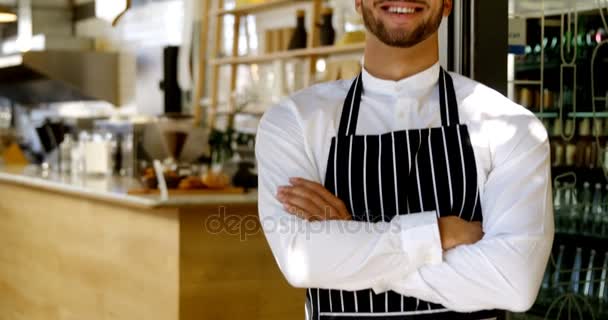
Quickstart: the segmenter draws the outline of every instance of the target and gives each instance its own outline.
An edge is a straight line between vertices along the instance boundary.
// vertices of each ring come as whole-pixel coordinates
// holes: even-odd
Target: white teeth
[[[414,8],[396,7],[389,7],[388,12],[393,13],[406,14],[410,14],[415,13],[415,9]]]

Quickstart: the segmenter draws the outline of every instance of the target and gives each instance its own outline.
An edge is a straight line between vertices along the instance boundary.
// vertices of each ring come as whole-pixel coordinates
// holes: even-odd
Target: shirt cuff
[[[436,265],[442,263],[443,255],[437,215],[435,211],[404,215],[398,215],[391,221],[391,225],[398,225],[401,248],[401,252],[407,257],[407,264],[409,269],[416,273],[420,267],[428,265]],[[373,289],[376,293],[380,293],[389,290],[392,281],[386,278],[385,283],[377,285]]]

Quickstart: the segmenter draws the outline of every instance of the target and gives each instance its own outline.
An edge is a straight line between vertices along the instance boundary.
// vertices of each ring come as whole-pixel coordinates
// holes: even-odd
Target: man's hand
[[[303,219],[311,221],[340,220],[351,220],[352,217],[343,202],[326,189],[321,184],[311,181],[299,178],[290,179],[291,186],[278,187],[277,199],[283,204],[283,206],[286,211]]]
[[[473,244],[482,239],[483,235],[482,226],[480,222],[469,222],[458,217],[452,216],[448,217],[439,218],[438,223],[443,250],[448,250],[460,245],[469,244]]]

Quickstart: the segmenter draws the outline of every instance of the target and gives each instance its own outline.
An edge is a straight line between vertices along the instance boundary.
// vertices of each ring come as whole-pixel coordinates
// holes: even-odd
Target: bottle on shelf
[[[557,231],[564,231],[565,225],[565,217],[564,219],[562,204],[563,206],[563,190],[559,181],[556,181],[554,187],[554,191],[553,204],[555,217],[556,223],[555,221]]]
[[[581,194],[581,198],[580,200],[582,211],[582,216],[581,231],[584,233],[591,233],[592,229],[592,225],[593,217],[591,213],[592,201],[592,194],[589,181],[585,181],[583,185],[583,190]]]
[[[605,255],[603,264],[601,272],[599,285],[598,288],[598,293],[597,297],[600,303],[600,304],[604,304],[608,303],[608,252],[606,252]]]
[[[296,14],[296,27],[293,32],[292,36],[289,43],[288,49],[291,50],[298,49],[302,49],[307,47],[307,32],[305,26],[305,14],[306,14],[305,10],[298,10]]]
[[[602,192],[602,186],[600,183],[596,183],[594,192],[592,205],[593,225],[592,234],[599,235],[602,233],[601,226],[604,217],[603,210],[603,206],[602,199],[603,201]]]
[[[533,92],[530,88],[526,87],[522,87],[520,90],[519,95],[519,104],[524,107],[528,109],[533,109],[534,103],[534,96]]]
[[[592,297],[593,296],[594,288],[594,262],[596,254],[596,250],[592,249],[590,254],[589,261],[587,267],[585,271],[585,276],[583,294],[584,295],[588,297]]]
[[[597,224],[598,224],[597,228],[599,231],[598,230],[598,235],[602,237],[608,237],[608,185],[607,183],[605,187],[605,192],[604,194],[606,195],[602,203],[603,207],[602,217],[597,219],[598,220]]]
[[[569,219],[568,224],[569,224],[568,233],[578,233],[581,228],[581,220],[582,216],[579,210],[578,201],[575,193],[576,191],[573,186],[566,189],[564,198],[566,207],[569,212],[568,219]]]
[[[572,293],[576,294],[580,293],[580,277],[582,262],[582,248],[578,247],[577,249],[576,247],[576,253],[574,262],[571,274],[571,288],[570,288]]]
[[[335,41],[335,37],[336,33],[332,23],[333,17],[333,9],[328,7],[327,7],[322,10],[321,16],[322,22],[320,26],[320,44],[323,46],[328,46],[333,45]]]
[[[565,247],[564,245],[560,245],[557,260],[556,258],[555,269],[553,275],[553,287],[560,293],[564,291],[561,283],[560,283],[562,268]]]
[[[555,94],[549,89],[545,88],[543,92],[542,103],[542,107],[543,111],[551,111],[554,109],[555,105],[554,98]]]

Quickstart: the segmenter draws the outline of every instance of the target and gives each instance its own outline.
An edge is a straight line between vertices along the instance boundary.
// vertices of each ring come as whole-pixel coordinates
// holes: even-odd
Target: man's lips
[[[418,1],[379,1],[375,3],[382,9],[386,11],[390,8],[399,8],[412,9],[418,11],[425,9],[427,7],[425,3]]]

